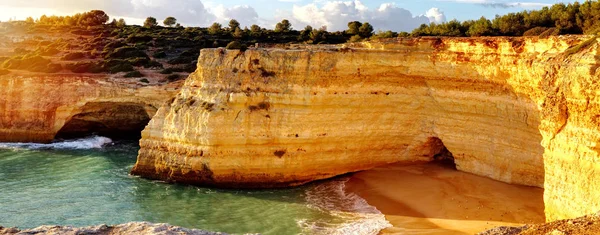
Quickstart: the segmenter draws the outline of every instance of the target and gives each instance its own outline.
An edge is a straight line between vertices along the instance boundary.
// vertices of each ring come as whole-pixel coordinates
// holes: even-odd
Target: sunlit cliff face
[[[546,214],[549,220],[572,217],[600,210],[595,198],[595,160],[599,152],[593,150],[600,131],[594,117],[597,105],[596,92],[598,43],[594,37],[553,37],[548,39],[526,38],[428,38],[403,40],[391,43],[364,43],[338,49],[272,50],[257,49],[245,51],[203,50],[199,60],[199,69],[187,79],[185,85],[173,101],[161,108],[142,134],[141,148],[137,163],[132,173],[151,178],[187,183],[225,187],[276,187],[296,185],[393,162],[431,161],[437,153],[427,143],[432,138],[438,138],[453,155],[458,169],[510,183],[545,187]]]

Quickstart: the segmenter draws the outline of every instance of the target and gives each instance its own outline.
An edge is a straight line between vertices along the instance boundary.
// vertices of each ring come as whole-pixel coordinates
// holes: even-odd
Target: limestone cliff
[[[135,133],[143,128],[161,105],[175,95],[180,84],[172,84],[164,86],[141,86],[121,80],[113,80],[103,76],[88,77],[72,75],[24,75],[20,76],[12,75],[0,76],[0,132],[0,142],[50,142],[56,137],[68,137],[80,135],[88,135],[94,132],[118,137]]]
[[[189,77],[175,99],[160,110],[144,131],[137,163],[131,173],[146,177],[186,183],[227,187],[276,187],[296,185],[345,173],[368,169],[383,164],[406,161],[430,161],[446,147],[453,154],[458,169],[510,183],[546,188],[547,217],[551,220],[600,211],[600,180],[596,180],[599,157],[598,74],[600,48],[595,38],[580,37],[523,38],[420,38],[389,42],[290,50],[272,49],[252,49],[244,52],[219,49],[203,50],[198,63],[198,70]]]

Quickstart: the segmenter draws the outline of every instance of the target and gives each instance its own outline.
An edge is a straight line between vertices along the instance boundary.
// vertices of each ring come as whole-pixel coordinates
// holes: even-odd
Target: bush
[[[179,56],[179,57],[171,59],[166,63],[173,64],[188,64],[193,62],[197,57],[183,57]]]
[[[53,47],[46,47],[40,50],[39,51],[40,55],[47,56],[52,56],[57,54],[61,52],[61,51]]]
[[[67,61],[71,60],[75,60],[84,58],[85,56],[85,54],[81,52],[72,52],[67,54],[62,57],[61,56],[61,60]]]
[[[233,41],[228,44],[227,43],[226,49],[231,50],[241,50],[243,46],[240,42],[236,41]]]
[[[145,76],[140,72],[138,71],[131,71],[124,75],[125,78],[137,78]]]
[[[145,83],[150,83],[150,81],[148,79],[144,78],[145,79],[141,79],[140,82]]]
[[[163,51],[157,51],[159,52],[155,52],[153,55],[154,58],[165,58],[167,56],[165,52]]]
[[[143,68],[149,68],[158,69],[163,68],[163,65],[160,63],[156,61],[151,61],[143,66],[145,67]]]
[[[142,66],[146,67],[152,61],[148,58],[142,57],[138,57],[136,58],[132,58],[125,60],[128,62],[132,65],[135,66]]]
[[[166,77],[167,79],[167,80],[171,81],[175,81],[179,79],[180,79],[180,75],[178,74],[172,74]]]
[[[135,34],[128,36],[128,38],[126,40],[127,43],[136,44],[136,43],[145,42],[151,42],[153,39],[153,37],[148,35],[142,35]]]
[[[110,67],[109,66],[107,70],[105,66],[105,68],[108,72],[113,74],[116,73],[123,72],[127,72],[134,71],[134,67],[131,64],[127,63],[123,63],[121,64],[115,65]]]
[[[123,59],[141,57],[148,58],[147,54],[145,52],[134,47],[123,47],[115,49],[113,52],[107,54],[104,59]]]
[[[76,62],[78,63],[67,64],[65,68],[75,73],[101,73],[105,71],[105,69],[100,65],[96,63],[92,62]]]
[[[162,70],[159,72],[162,74],[172,74],[174,72],[172,68],[167,68]]]
[[[58,64],[55,64],[51,63],[46,66],[46,70],[45,71],[41,71],[39,72],[54,73],[59,72],[64,69],[63,68],[62,65]]]

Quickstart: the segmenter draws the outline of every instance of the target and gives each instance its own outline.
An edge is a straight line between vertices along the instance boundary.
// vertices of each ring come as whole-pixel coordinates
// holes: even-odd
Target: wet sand
[[[543,189],[531,187],[512,185],[467,173],[457,171],[447,166],[437,163],[428,163],[413,165],[391,165],[354,174],[346,184],[346,193],[356,193],[384,214],[386,218],[394,227],[383,230],[382,234],[474,234],[495,227],[505,225],[513,226],[524,224],[545,222],[543,198]]]

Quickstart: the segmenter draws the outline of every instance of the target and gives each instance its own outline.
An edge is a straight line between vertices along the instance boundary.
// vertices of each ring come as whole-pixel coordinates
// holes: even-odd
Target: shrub
[[[157,51],[159,52],[155,52],[153,55],[154,58],[165,58],[167,56],[165,52],[163,51]]]
[[[62,57],[61,56],[61,60],[66,60],[64,61],[73,60],[81,59],[85,57],[85,54],[81,52],[72,52],[67,54]]]
[[[125,78],[137,78],[145,76],[140,72],[138,71],[131,71],[124,75]]]
[[[136,66],[143,66],[145,67],[152,61],[148,58],[142,57],[138,57],[136,58],[130,58],[125,61],[129,62],[131,65]]]
[[[163,68],[163,65],[160,63],[156,61],[151,61],[143,66],[145,67],[143,68],[154,68],[152,69],[159,68]]]
[[[105,69],[99,64],[92,62],[76,62],[78,63],[67,64],[65,68],[75,73],[101,73],[105,71]]]
[[[148,79],[144,78],[140,80],[140,82],[145,83],[150,83],[150,81]]]
[[[228,44],[227,43],[226,49],[231,50],[241,50],[243,46],[240,42],[236,41],[233,41]]]
[[[179,56],[179,57],[174,58],[168,61],[167,63],[172,64],[188,64],[193,62],[197,57],[196,58],[192,57],[183,57]]]
[[[180,77],[180,75],[178,74],[172,74],[166,77],[167,79],[167,80],[171,81],[175,81],[179,79]]]
[[[167,68],[162,70],[159,72],[162,74],[172,74],[174,72],[172,68]]]
[[[134,47],[123,47],[115,49],[113,52],[107,54],[104,59],[123,59],[141,57],[148,58],[147,54],[145,52]]]
[[[53,47],[47,47],[43,48],[39,51],[40,55],[47,56],[52,56],[57,54],[61,52],[61,51]]]
[[[126,72],[134,71],[134,67],[131,64],[127,63],[123,63],[113,66],[110,67],[106,70],[110,73]]]
[[[133,43],[133,44],[141,42],[148,42],[152,41],[154,37],[153,37],[149,35],[137,35],[133,34],[135,35],[130,35],[126,40],[127,43]]]

